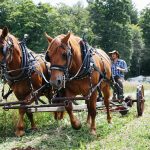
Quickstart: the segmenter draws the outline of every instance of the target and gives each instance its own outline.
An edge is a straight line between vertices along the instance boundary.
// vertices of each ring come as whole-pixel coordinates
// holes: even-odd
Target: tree
[[[142,29],[143,33],[144,43],[145,43],[144,54],[142,60],[141,69],[142,67],[142,74],[145,75],[150,75],[150,67],[147,66],[150,66],[150,56],[149,58],[150,54],[150,33],[149,35],[150,31],[150,7],[146,7],[148,8],[145,8],[141,14],[140,19],[140,25]]]
[[[141,28],[137,25],[131,25],[132,33],[132,43],[133,51],[132,56],[130,61],[131,63],[130,70],[128,75],[132,76],[136,76],[140,75],[142,70],[141,65],[142,60],[143,56],[144,52],[143,54],[144,46],[144,41],[143,41]]]
[[[92,27],[94,34],[100,38],[95,39],[94,44],[98,45],[99,46],[107,52],[113,50],[113,49],[117,49],[127,62],[129,66],[132,53],[132,32],[130,27],[131,21],[131,13],[132,15],[131,9],[133,6],[131,0],[94,0],[89,2],[89,10],[91,15],[90,18],[91,22],[93,22]]]
[[[11,27],[10,22],[9,16],[10,16],[12,11],[15,10],[15,2],[14,4],[13,0],[6,0],[8,1],[4,1],[0,3],[0,28],[4,28],[2,27],[7,26],[10,28]]]
[[[79,1],[78,3],[77,3],[73,6],[71,7],[66,5],[62,3],[57,7],[57,12],[58,10],[59,15],[57,19],[59,19],[59,25],[58,23],[59,29],[58,28],[59,34],[64,33],[66,34],[68,31],[72,31],[73,33],[77,35],[82,36],[84,28],[89,28],[89,23],[88,16],[89,18],[89,13],[86,9],[86,7],[85,9]]]
[[[5,25],[9,28],[11,33],[20,38],[22,38],[25,33],[29,34],[29,39],[27,43],[27,46],[33,50],[39,52],[47,47],[47,40],[45,39],[44,32],[46,32],[53,37],[54,37],[60,34],[65,34],[69,31],[71,31],[76,34],[80,36],[82,36],[84,28],[88,28],[91,33],[91,31],[88,25],[88,20],[89,14],[87,10],[79,3],[76,4],[72,7],[68,6],[64,4],[61,4],[57,7],[52,7],[51,5],[44,3],[45,4],[40,3],[36,5],[31,1],[33,0],[10,0],[6,1],[3,1],[0,5],[0,14],[1,20],[0,25],[2,29]]]
[[[18,0],[17,2],[16,0],[15,11],[12,11],[11,15],[10,16],[10,22],[12,30],[11,31],[17,36],[22,38],[25,33],[29,34],[29,36],[28,47],[29,47],[35,51],[41,51],[46,43],[45,37],[44,36],[44,32],[47,28],[49,26],[50,20],[48,17],[48,12],[49,14],[52,10],[52,9],[49,5],[45,4],[42,4],[36,5],[31,1],[33,0]]]

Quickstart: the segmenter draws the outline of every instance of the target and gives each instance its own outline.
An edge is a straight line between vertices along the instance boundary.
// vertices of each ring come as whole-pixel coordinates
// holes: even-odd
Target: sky
[[[55,6],[59,3],[62,2],[70,6],[71,6],[79,1],[85,6],[87,5],[87,4],[86,0],[32,0],[36,3],[43,2],[41,3],[47,2],[54,6]],[[140,11],[146,6],[146,5],[150,3],[150,0],[132,0],[135,5],[135,6],[139,12]]]

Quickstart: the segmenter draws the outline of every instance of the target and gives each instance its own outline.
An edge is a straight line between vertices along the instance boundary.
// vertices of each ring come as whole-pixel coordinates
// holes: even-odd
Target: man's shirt
[[[111,66],[112,74],[113,78],[114,76],[118,76],[124,78],[124,72],[121,71],[116,68],[118,67],[126,70],[125,71],[125,72],[129,71],[127,69],[127,65],[125,61],[121,59],[118,59],[117,62],[112,62],[112,68]]]

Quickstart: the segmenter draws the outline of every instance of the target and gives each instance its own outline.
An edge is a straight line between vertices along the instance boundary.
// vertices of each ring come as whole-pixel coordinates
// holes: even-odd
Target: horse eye
[[[63,53],[62,56],[62,57],[65,61],[67,58],[67,53]]]

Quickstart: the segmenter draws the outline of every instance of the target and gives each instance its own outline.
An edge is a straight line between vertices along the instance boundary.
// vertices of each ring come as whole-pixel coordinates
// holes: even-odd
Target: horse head
[[[12,40],[8,35],[9,32],[7,27],[4,27],[3,30],[0,30],[1,33],[0,38],[0,60],[1,62],[5,60],[4,59],[6,59],[6,61],[10,63],[12,60],[13,45],[13,41]]]
[[[76,62],[80,62],[80,60],[78,61],[74,61],[74,57],[79,55],[74,53],[74,49],[80,49],[80,47],[78,43],[77,44],[77,39],[74,39],[77,37],[74,37],[70,32],[66,35],[60,35],[55,38],[54,39],[49,36],[46,34],[45,34],[49,44],[48,48],[46,52],[46,60],[50,62],[51,62],[51,76],[50,83],[56,88],[63,87],[65,83],[65,81],[69,79],[70,74],[70,70],[73,74],[78,70],[78,66]],[[80,58],[79,56],[78,59]],[[75,68],[73,67],[76,66]]]
[[[71,48],[69,46],[68,42],[70,37],[70,33],[66,36],[62,35],[53,39],[50,37],[46,35],[47,38],[49,43],[50,43],[48,49],[46,53],[46,59],[51,62],[51,68],[52,72],[51,73],[51,77],[50,81],[53,86],[55,87],[59,87],[63,86],[64,75],[65,76],[67,74],[70,63],[68,59],[71,59],[68,57],[72,57],[68,54],[71,50]]]

